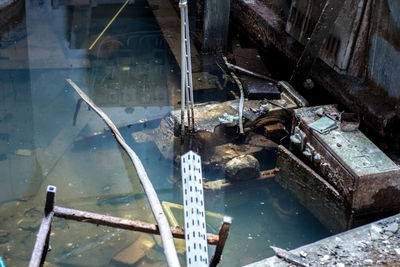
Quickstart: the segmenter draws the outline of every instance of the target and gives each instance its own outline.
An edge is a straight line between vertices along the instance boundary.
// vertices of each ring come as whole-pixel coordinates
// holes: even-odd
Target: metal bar
[[[233,64],[229,63],[226,61],[225,63],[228,68],[232,70],[237,70],[250,75],[266,80],[270,82],[277,83],[278,81],[271,78],[258,73],[256,73],[241,67]]]
[[[184,10],[181,6],[181,2],[180,4],[181,24],[181,138],[183,138],[185,133],[185,114],[184,116],[186,105],[186,101],[185,97],[186,89],[186,73],[185,54],[184,40],[185,32],[185,26],[183,21],[182,18],[184,18]]]
[[[181,95],[181,135],[183,138],[184,134],[184,113],[187,108],[187,119],[188,127],[189,131],[194,132],[194,100],[193,87],[192,74],[191,57],[190,38],[188,12],[187,1],[181,0],[179,3],[181,18],[181,91],[186,95]]]
[[[52,219],[53,221],[54,214],[53,210],[55,201],[56,187],[49,185],[47,188],[46,201],[44,214],[39,230],[29,264],[29,267],[37,267],[41,266],[44,262],[49,246],[49,242],[51,229]]]
[[[215,252],[210,264],[210,267],[214,267],[217,266],[220,261],[225,244],[229,234],[231,222],[232,222],[232,218],[227,216],[224,216],[223,221],[219,230],[219,241],[216,247]]]
[[[187,1],[184,6],[184,10],[185,26],[185,33],[186,39],[185,37],[186,53],[187,71],[187,75],[189,87],[189,91],[190,95],[189,96],[190,100],[191,120],[190,125],[191,123],[191,131],[194,132],[194,98],[193,87],[192,74],[191,55],[190,40],[189,23],[188,12],[188,8]]]
[[[142,163],[139,158],[130,146],[125,141],[116,126],[111,120],[72,80],[67,79],[67,81],[87,104],[103,119],[113,132],[115,137],[119,143],[125,150],[129,156],[135,168],[140,181],[145,192],[154,216],[158,224],[160,234],[164,247],[164,252],[168,266],[180,266],[169,224],[167,219],[164,213],[156,192],[146,172]]]
[[[102,225],[115,228],[123,229],[127,230],[159,235],[160,233],[159,229],[157,225],[136,220],[132,220],[100,214],[89,212],[55,206],[54,209],[54,216],[61,218],[94,224],[97,225]],[[170,227],[172,234],[174,238],[185,239],[185,233],[183,229],[178,227]],[[219,236],[213,234],[207,233],[207,240],[208,244],[213,245],[218,244],[219,240]]]
[[[239,88],[240,92],[239,109],[239,123],[238,121],[239,126],[240,134],[244,134],[243,123],[243,118],[244,100],[244,95],[243,88],[242,84],[238,78],[234,73],[235,72],[230,72],[231,76],[232,76],[236,83]]]

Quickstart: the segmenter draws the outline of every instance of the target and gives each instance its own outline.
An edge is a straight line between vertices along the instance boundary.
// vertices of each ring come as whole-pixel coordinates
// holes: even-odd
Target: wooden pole
[[[42,220],[35,244],[29,264],[29,267],[38,267],[43,265],[49,246],[49,242],[51,229],[52,219],[53,221],[54,214],[53,210],[55,201],[56,187],[49,185],[47,188],[46,200],[45,209],[45,214]]]
[[[139,158],[133,150],[127,144],[117,128],[111,120],[89,97],[70,79],[66,79],[69,84],[73,87],[80,96],[105,122],[109,126],[120,145],[125,149],[134,165],[140,181],[146,194],[154,216],[157,222],[164,248],[164,253],[166,257],[167,263],[170,267],[180,266],[169,224],[164,213],[156,192]]]
[[[221,226],[219,230],[219,241],[216,247],[216,249],[213,257],[210,264],[210,267],[214,267],[217,266],[220,261],[225,244],[229,234],[231,222],[232,222],[232,218],[227,216],[224,216]]]
[[[132,220],[116,217],[110,216],[89,212],[66,208],[56,206],[54,209],[54,216],[66,219],[106,226],[116,228],[152,234],[161,234],[157,225],[136,220]],[[178,227],[170,227],[170,230],[174,238],[185,239],[185,234],[183,229]],[[208,233],[207,238],[208,244],[213,245],[217,245],[219,242],[219,236],[212,234]]]

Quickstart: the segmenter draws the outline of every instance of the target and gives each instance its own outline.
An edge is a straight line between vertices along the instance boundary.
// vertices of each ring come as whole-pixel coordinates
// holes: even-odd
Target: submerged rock
[[[231,180],[248,180],[258,178],[260,174],[260,166],[258,161],[254,156],[250,155],[242,155],[238,157],[233,159],[226,163],[225,169],[226,177]]]
[[[213,154],[209,161],[203,161],[203,164],[206,166],[212,165],[214,169],[222,169],[226,168],[228,162],[237,157],[252,154],[260,151],[264,148],[260,147],[246,144],[239,145],[228,143],[226,144],[216,146]]]

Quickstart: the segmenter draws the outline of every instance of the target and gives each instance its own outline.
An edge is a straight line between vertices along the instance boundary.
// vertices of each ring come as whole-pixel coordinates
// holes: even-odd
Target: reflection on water
[[[156,8],[141,0],[127,6],[92,51],[86,49],[121,5],[116,1],[112,4],[92,6],[73,6],[74,1],[53,1],[54,6],[48,1],[27,0],[23,18],[3,30],[0,37],[0,215],[0,255],[8,266],[25,266],[29,260],[42,215],[45,189],[48,184],[57,186],[57,204],[78,209],[153,222],[152,215],[130,160],[108,132],[93,137],[93,133],[105,130],[105,124],[84,103],[79,107],[78,97],[64,80],[71,77],[106,112],[117,125],[137,124],[121,128],[121,132],[140,157],[162,200],[177,203],[182,203],[180,189],[172,184],[174,173],[173,163],[163,157],[153,142],[135,143],[131,136],[133,132],[156,127],[159,119],[172,109],[174,98],[168,89],[172,79],[179,79],[179,69],[151,11]],[[271,255],[270,244],[289,249],[325,236],[329,233],[280,187],[272,179],[261,186],[239,185],[220,191],[205,194],[206,210],[233,216],[232,230],[221,264],[225,266],[245,264]],[[51,241],[52,250],[48,255],[48,262],[56,266],[119,266],[113,257],[134,242],[143,238],[142,234],[55,219]],[[139,265],[162,266],[164,260],[159,238],[152,238],[154,243],[141,260]],[[217,232],[218,222],[209,222],[209,231]],[[266,162],[275,160],[265,157]]]

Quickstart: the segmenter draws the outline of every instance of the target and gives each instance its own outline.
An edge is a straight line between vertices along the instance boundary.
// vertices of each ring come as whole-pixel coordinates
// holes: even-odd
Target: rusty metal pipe
[[[100,214],[89,212],[55,206],[54,209],[54,215],[61,218],[100,225],[108,226],[110,227],[128,230],[141,232],[160,235],[160,233],[157,225],[136,220],[132,220]],[[183,229],[178,227],[170,227],[173,237],[181,239],[185,239],[185,234]],[[217,245],[219,241],[219,236],[212,234],[208,233],[207,236],[208,244],[213,245]]]
[[[210,267],[214,267],[217,266],[220,261],[225,244],[227,239],[229,235],[230,227],[232,221],[232,217],[224,216],[221,226],[219,230],[219,241],[215,250],[215,252],[210,264]]]
[[[44,262],[49,246],[49,242],[51,229],[52,219],[53,221],[54,214],[53,210],[55,201],[56,187],[51,185],[50,184],[47,188],[46,200],[45,209],[45,214],[42,220],[36,240],[34,248],[32,252],[31,258],[29,263],[29,267],[37,267],[41,266]]]

